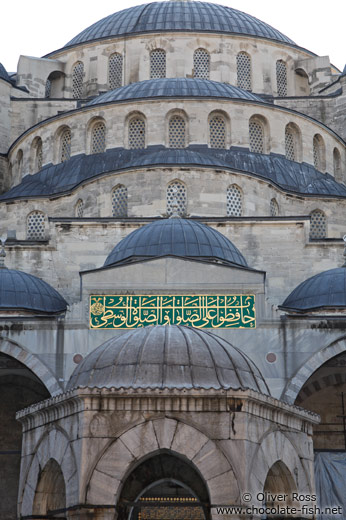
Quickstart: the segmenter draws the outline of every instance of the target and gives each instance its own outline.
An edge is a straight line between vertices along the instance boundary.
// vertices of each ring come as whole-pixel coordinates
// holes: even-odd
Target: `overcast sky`
[[[102,0],[102,2],[85,0],[59,0],[55,3],[44,0],[35,0],[31,3],[27,0],[4,0],[1,5],[0,18],[1,22],[0,39],[0,60],[9,72],[15,71],[20,54],[39,57],[60,48],[81,31],[102,18],[114,12],[147,2],[139,0]],[[319,55],[329,55],[332,63],[341,70],[346,62],[346,33],[345,29],[346,11],[346,0],[340,0],[268,0],[209,0],[210,2],[224,5],[244,11],[275,27],[300,45]]]

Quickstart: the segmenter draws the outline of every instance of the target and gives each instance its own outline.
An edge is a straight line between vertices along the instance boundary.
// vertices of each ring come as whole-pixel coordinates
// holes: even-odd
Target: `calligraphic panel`
[[[168,325],[172,324],[190,326],[197,328],[256,328],[255,295],[176,295],[170,296],[164,295],[90,295],[90,329],[131,329],[154,325]]]

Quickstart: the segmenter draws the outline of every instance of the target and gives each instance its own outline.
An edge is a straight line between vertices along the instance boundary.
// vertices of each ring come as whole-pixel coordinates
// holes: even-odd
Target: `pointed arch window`
[[[127,217],[128,213],[128,191],[126,186],[122,185],[118,185],[113,189],[112,194],[112,213],[113,217]]]
[[[16,159],[16,165],[18,174],[21,175],[23,171],[23,159],[24,159],[23,155],[23,151],[20,149],[17,154]]]
[[[70,159],[71,155],[71,133],[70,129],[66,129],[62,132],[60,140],[60,162],[64,162]]]
[[[128,144],[130,149],[145,149],[145,122],[143,118],[138,115],[130,120],[129,124],[128,137]]]
[[[326,238],[327,232],[327,226],[325,213],[318,209],[310,213],[310,238]]]
[[[275,198],[272,198],[270,202],[270,213],[271,217],[275,217],[279,215],[279,206]]]
[[[293,129],[293,128],[288,125],[287,125],[285,129],[285,155],[286,159],[293,161],[297,161],[297,142],[296,144],[297,138],[296,134]]]
[[[227,216],[233,216],[238,217],[242,216],[243,208],[243,197],[241,189],[237,185],[233,184],[227,188]]]
[[[215,115],[210,118],[209,122],[210,144],[210,148],[222,149],[226,149],[226,123],[225,118],[221,115]]]
[[[186,124],[185,120],[182,116],[178,115],[173,115],[169,120],[169,148],[186,148]]]
[[[176,213],[181,217],[186,215],[187,197],[186,189],[185,185],[181,182],[177,180],[172,182],[168,185],[166,194],[167,206],[167,215],[170,216]]]
[[[156,49],[150,52],[150,78],[153,79],[162,78],[166,78],[166,52],[162,49]]]
[[[105,151],[106,145],[106,128],[104,123],[102,122],[98,122],[92,127],[91,138],[91,153],[93,154],[102,153]]]
[[[286,97],[287,95],[287,67],[286,63],[282,60],[278,60],[276,63],[276,76],[277,88],[278,96],[282,97]]]
[[[42,141],[40,137],[39,137],[35,139],[33,147],[34,149],[34,171],[37,172],[41,170],[43,161],[43,152]]]
[[[251,73],[251,57],[245,52],[239,52],[236,59],[237,65],[237,86],[245,90],[250,91],[252,90]]]
[[[84,64],[81,62],[77,62],[74,66],[72,72],[72,91],[73,97],[74,99],[78,99],[82,97],[83,93],[83,89],[84,69]]]
[[[27,220],[27,240],[40,240],[45,239],[45,215],[43,212],[35,210],[28,215]]]
[[[109,86],[110,89],[114,89],[118,88],[122,86],[123,78],[123,59],[122,55],[118,53],[115,53],[110,56],[108,64],[108,68]]]
[[[209,52],[201,48],[194,51],[193,61],[194,77],[196,78],[205,79],[209,79],[210,73],[210,57]]]
[[[333,169],[334,175],[337,180],[341,180],[341,156],[340,151],[336,148],[334,148],[333,153]]]
[[[324,171],[325,165],[325,148],[323,138],[318,134],[316,134],[313,139],[313,154],[314,166],[317,170],[322,171]]]
[[[75,209],[75,216],[78,218],[82,218],[84,214],[84,203],[82,199],[79,199],[76,204]]]
[[[249,121],[249,133],[250,151],[254,153],[264,153],[264,131],[263,124],[259,121],[255,119]]]

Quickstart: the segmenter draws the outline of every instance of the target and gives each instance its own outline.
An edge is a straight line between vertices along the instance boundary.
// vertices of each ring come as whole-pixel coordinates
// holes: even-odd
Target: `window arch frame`
[[[333,152],[333,174],[335,179],[340,182],[342,181],[342,159],[340,151],[337,147],[334,147]]]
[[[104,119],[99,117],[91,119],[88,124],[87,131],[87,144],[86,148],[90,155],[101,153],[105,152],[107,148],[107,128],[106,123]],[[102,125],[104,129],[104,140],[103,144],[104,144],[103,148],[98,151],[95,151],[94,144],[94,133],[96,128],[101,125]]]
[[[165,50],[166,49],[161,48],[157,47],[159,48],[152,49],[149,54],[149,78],[152,79],[162,79],[167,77],[167,54]],[[162,70],[164,71],[162,76],[162,72],[160,75],[153,73],[154,65],[153,61],[153,57],[155,53],[160,54],[164,56],[163,64],[162,65],[163,69]]]
[[[183,149],[189,147],[189,119],[185,111],[175,109],[168,112],[166,116],[166,147],[172,149]],[[184,122],[184,133],[185,131],[184,140],[184,147],[171,147],[171,129],[170,125],[173,118],[181,118]]]
[[[56,137],[55,139],[57,142],[57,153],[56,162],[59,163],[65,162],[71,158],[72,154],[72,132],[70,127],[66,125],[62,126],[64,127],[60,127],[56,133]],[[68,131],[70,135],[69,156],[69,157],[62,160],[63,156],[63,138],[67,133]]]
[[[83,218],[84,214],[84,203],[83,199],[79,198],[76,203],[75,206],[75,217],[78,218]]]
[[[83,61],[77,60],[72,67],[71,72],[71,81],[72,99],[79,99],[83,98],[84,80],[85,73],[85,69]],[[80,70],[77,70],[78,66]]]
[[[31,146],[31,169],[32,173],[35,173],[41,170],[43,163],[43,144],[42,139],[40,136],[36,136],[33,140]]]
[[[270,201],[270,216],[275,218],[276,217],[280,215],[280,208],[276,198],[274,197],[272,197]]]
[[[253,114],[249,119],[248,128],[249,126],[249,151],[253,153],[270,154],[270,148],[269,144],[270,138],[270,132],[268,120],[264,116],[257,114]],[[251,132],[251,124],[255,124],[261,127],[262,135],[262,151],[256,151],[252,143]]]
[[[123,184],[120,183],[113,187],[113,188],[111,192],[112,218],[127,218],[128,216],[128,187]],[[124,195],[117,200],[118,208],[121,208],[120,209],[119,211],[115,211],[115,196],[116,192],[120,192],[122,189]],[[125,201],[121,201],[121,198],[125,199],[123,200]],[[124,210],[122,211],[120,210],[122,209]]]
[[[227,217],[232,217],[241,218],[244,214],[244,196],[242,188],[237,184],[236,183],[232,183],[227,187],[226,194],[226,213]],[[239,204],[239,208],[237,210],[236,204],[232,212],[231,204],[231,202],[234,207],[234,205],[231,200],[230,194],[231,190],[235,190],[237,191],[239,195],[238,200]]]
[[[325,142],[322,136],[317,132],[313,137],[313,162],[315,169],[323,173],[326,171],[326,151]]]
[[[147,121],[146,117],[142,112],[136,111],[129,114],[128,114],[125,120],[125,129],[126,129],[124,133],[125,135],[125,148],[128,149],[134,149],[139,150],[147,148]],[[132,122],[137,119],[139,119],[143,121],[144,125],[144,147],[134,147],[130,146],[130,141],[131,133],[130,129]]]
[[[276,60],[275,64],[276,78],[276,88],[278,97],[288,97],[288,71],[287,62],[281,58]]]
[[[211,63],[210,54],[207,49],[200,47],[196,49],[195,48],[193,55],[193,77],[197,79],[210,79],[210,65]],[[207,66],[207,74],[197,74],[197,70],[203,65],[197,63],[198,57],[197,58],[198,53],[202,54],[206,57],[207,63],[206,68]]]
[[[172,180],[167,184],[166,189],[166,213],[169,217],[174,215],[174,199],[170,200],[170,196],[169,191],[174,191],[170,189],[172,186],[177,185],[181,186],[181,190],[182,194],[181,197],[183,201],[183,204],[181,204],[181,208],[179,210],[179,202],[177,201],[178,204],[177,213],[179,217],[183,217],[187,215],[187,206],[188,202],[187,189],[186,183],[177,178]]]
[[[35,240],[46,240],[46,226],[47,222],[46,215],[43,211],[35,209],[36,210],[33,210],[27,215],[26,220],[26,239],[34,241]],[[41,224],[42,224],[40,232],[36,232],[34,231],[30,232],[30,220],[34,215],[39,216],[37,215],[42,215]]]
[[[327,238],[327,220],[326,213],[322,210],[318,208],[312,210],[309,215],[310,217],[310,226],[309,239],[323,239]],[[320,225],[314,223],[314,215],[318,215],[317,214],[321,215],[323,219],[323,223],[322,225],[324,229],[324,233],[319,233],[314,231],[314,229],[313,229],[316,224],[317,228]]]
[[[24,160],[24,154],[22,149],[21,148],[17,151],[16,156],[15,162],[16,166],[16,176],[17,176],[19,180],[21,180],[23,172]]]
[[[236,58],[237,85],[239,89],[240,88],[247,91],[252,92],[252,60],[251,56],[247,51],[242,50],[237,53]],[[240,78],[241,74],[241,68],[245,68],[248,67],[246,74],[249,76],[244,80]],[[246,65],[241,63],[240,62],[240,58],[246,57],[248,59],[248,63]],[[244,85],[248,82],[249,89]]]
[[[124,61],[122,53],[118,52],[114,52],[108,56],[108,67],[107,71],[108,75],[108,85],[110,90],[115,90],[113,89],[120,88],[124,83]],[[112,60],[114,60],[119,58],[120,64],[115,64],[114,69],[116,70],[112,70]],[[113,83],[112,75],[116,77]],[[117,70],[117,66],[121,69],[119,75],[119,70]]]
[[[229,117],[227,113],[223,111],[219,110],[215,110],[208,114],[208,147],[212,149],[226,149],[230,148],[231,144],[231,122]],[[212,120],[217,117],[222,118],[225,126],[224,125],[225,137],[224,141],[225,147],[220,147],[212,146],[211,124]]]
[[[301,162],[302,158],[302,136],[301,131],[297,124],[293,123],[294,122],[289,122],[285,127],[285,155],[286,159],[291,160],[297,162]],[[290,159],[288,156],[287,146],[287,142],[286,133],[289,131],[292,136],[293,145],[294,153],[294,159]]]

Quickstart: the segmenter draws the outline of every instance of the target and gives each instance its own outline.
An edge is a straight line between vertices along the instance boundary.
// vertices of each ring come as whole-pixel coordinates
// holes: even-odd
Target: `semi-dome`
[[[4,268],[0,268],[0,310],[7,310],[18,311],[22,310],[50,314],[57,314],[66,311],[67,307],[67,303],[61,295],[52,287],[44,281],[34,276],[24,272]]]
[[[141,389],[147,388],[154,389],[174,388],[179,389],[250,389],[270,396],[267,384],[255,364],[241,351],[228,342],[209,332],[182,326],[172,325],[140,328],[112,338],[93,351],[77,366],[68,383],[67,390],[82,387]]]
[[[244,257],[231,241],[215,229],[196,221],[177,218],[157,220],[132,232],[117,244],[106,259],[104,266],[119,265],[133,261],[168,256],[216,262],[220,262],[227,265],[234,265],[247,267],[247,263]]]
[[[80,33],[64,46],[67,47],[87,42],[120,36],[160,32],[200,32],[247,35],[288,43],[295,45],[293,41],[271,26],[252,16],[238,10],[228,7],[211,3],[194,1],[190,2],[178,1],[171,2],[155,2],[132,7],[112,14],[95,23]]]
[[[152,79],[130,84],[110,91],[102,94],[86,104],[89,105],[127,101],[137,99],[168,98],[194,98],[199,97],[208,98],[237,99],[264,103],[264,100],[258,96],[235,86],[228,84],[205,79],[189,78],[163,78],[161,79]]]
[[[296,287],[290,295],[286,299],[280,308],[284,310],[301,311],[309,311],[326,308],[346,308],[346,268],[336,268],[322,272],[306,280]]]

